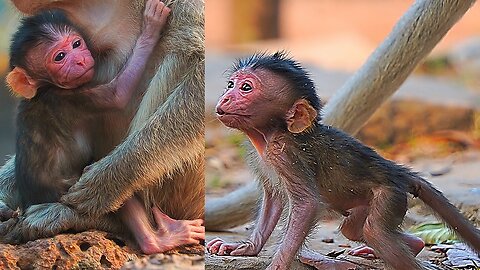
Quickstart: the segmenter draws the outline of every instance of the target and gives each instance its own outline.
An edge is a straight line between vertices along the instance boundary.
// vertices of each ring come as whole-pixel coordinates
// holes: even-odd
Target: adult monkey
[[[68,229],[83,230],[93,228],[117,231],[122,229],[105,217],[107,213],[117,210],[128,198],[136,194],[142,198],[149,210],[152,204],[159,206],[167,215],[177,219],[190,219],[203,218],[204,208],[204,36],[204,0],[176,0],[171,4],[172,12],[169,24],[157,46],[148,65],[137,95],[129,105],[130,112],[125,115],[110,115],[102,120],[105,128],[96,134],[105,155],[123,140],[128,133],[128,137],[106,157],[89,167],[80,179],[63,199],[63,203],[43,204],[29,207],[17,223],[12,218],[1,225],[8,232],[2,239],[7,242],[24,241],[53,235]],[[33,1],[13,0],[13,4],[23,13],[32,14],[42,9],[58,8],[64,10],[73,23],[82,27],[91,38],[93,49],[101,53],[96,69],[97,76],[93,79],[97,83],[109,82],[124,65],[140,31],[142,14],[145,0],[129,1],[101,0],[72,1],[39,0]],[[5,221],[12,216],[19,203],[13,172],[14,160],[10,159],[0,170],[0,218]],[[146,94],[141,96],[145,88]]]

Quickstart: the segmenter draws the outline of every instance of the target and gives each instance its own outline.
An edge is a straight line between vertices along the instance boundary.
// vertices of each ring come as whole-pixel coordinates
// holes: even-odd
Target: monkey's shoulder
[[[323,164],[328,163],[333,166],[339,166],[359,169],[371,167],[378,167],[387,168],[395,167],[394,163],[384,158],[371,148],[350,135],[336,128],[327,125],[317,124],[306,132],[297,134],[291,134],[292,147],[296,149],[290,151],[297,153],[305,152],[307,155],[323,160],[317,160],[318,164]]]
[[[330,154],[327,163],[339,165],[350,172],[350,177],[370,179],[373,181],[379,181],[383,183],[388,182],[392,179],[400,177],[401,178],[414,178],[418,177],[418,173],[411,170],[407,167],[385,158],[379,154],[372,148],[364,144],[350,135],[338,129],[324,125],[324,126],[317,127],[315,143],[324,144],[323,151]]]
[[[346,151],[350,151],[359,152],[370,155],[378,155],[374,150],[350,135],[334,127],[320,124],[316,124],[308,130],[304,132],[295,134],[293,133],[289,134],[289,139],[296,148],[302,148],[301,150],[305,150],[311,149],[317,151],[331,152]]]

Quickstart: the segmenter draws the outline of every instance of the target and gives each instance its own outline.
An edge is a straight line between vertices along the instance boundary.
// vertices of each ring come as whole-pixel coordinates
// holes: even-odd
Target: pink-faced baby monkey
[[[285,204],[283,198],[288,198],[289,211],[287,227],[282,241],[268,269],[289,269],[291,263],[309,233],[316,224],[319,210],[332,209],[346,217],[340,229],[348,239],[365,243],[374,249],[376,254],[390,267],[399,270],[421,269],[421,264],[414,259],[424,246],[423,240],[402,232],[399,227],[403,221],[407,208],[407,197],[408,193],[420,198],[436,212],[476,251],[480,251],[480,232],[460,214],[458,210],[434,187],[416,173],[378,155],[375,151],[341,131],[320,123],[321,104],[313,82],[299,63],[289,58],[284,53],[260,54],[239,61],[234,67],[226,88],[216,107],[218,119],[227,126],[240,130],[246,134],[258,153],[259,159],[253,159],[253,167],[264,188],[263,202],[256,227],[248,240],[238,243],[228,243],[217,237],[206,245],[210,253],[221,255],[252,256],[259,253],[275,227]],[[301,260],[321,269],[348,269],[355,265],[314,255]]]
[[[102,121],[96,121],[107,113],[122,112],[128,104],[139,84],[149,58],[160,37],[160,32],[165,25],[170,11],[161,0],[148,0],[145,6],[143,27],[127,64],[110,83],[99,85],[89,84],[95,74],[95,58],[99,55],[89,47],[89,43],[82,31],[73,25],[60,10],[43,11],[34,16],[24,18],[18,30],[13,36],[10,51],[10,65],[12,70],[7,76],[7,81],[13,92],[25,98],[20,102],[17,118],[17,134],[15,164],[15,177],[23,210],[34,204],[57,202],[79,178],[86,167],[100,158],[96,137],[98,130],[102,129]],[[142,203],[134,195],[119,211],[120,216],[131,232],[144,253],[153,253],[162,252],[180,245],[198,243],[204,238],[202,220],[184,221],[173,220],[154,207],[153,214],[158,229],[152,228]]]

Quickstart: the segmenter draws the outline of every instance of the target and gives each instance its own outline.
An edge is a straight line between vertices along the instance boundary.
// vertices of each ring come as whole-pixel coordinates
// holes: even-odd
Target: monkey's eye
[[[79,46],[81,45],[81,41],[79,40],[75,41],[72,46],[74,48],[80,47]]]
[[[54,60],[54,61],[58,62],[62,60],[67,55],[63,52],[58,53],[55,57]]]
[[[241,87],[240,89],[245,92],[248,92],[252,90],[252,86],[248,83],[244,83]]]
[[[227,86],[228,89],[230,89],[234,87],[234,82],[232,81],[228,81]]]

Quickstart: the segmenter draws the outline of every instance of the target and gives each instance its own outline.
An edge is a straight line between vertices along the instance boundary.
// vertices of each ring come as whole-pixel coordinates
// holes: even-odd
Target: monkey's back
[[[291,134],[291,138],[295,146],[292,152],[298,159],[305,159],[302,163],[313,167],[315,174],[316,181],[315,185],[322,195],[326,196],[330,193],[334,193],[342,199],[347,200],[368,200],[371,195],[371,190],[379,186],[391,188],[406,194],[410,189],[411,183],[411,179],[419,176],[416,173],[403,166],[395,163],[382,157],[374,150],[344,132],[333,127],[317,124],[312,129],[307,132],[296,134]]]
[[[17,123],[15,169],[16,183],[18,187],[23,207],[35,204],[58,201],[63,194],[73,185],[81,174],[84,167],[91,161],[91,157],[88,140],[88,135],[77,132],[87,122],[82,115],[68,99],[48,93],[44,93],[30,100],[22,100],[19,105],[16,123]]]

